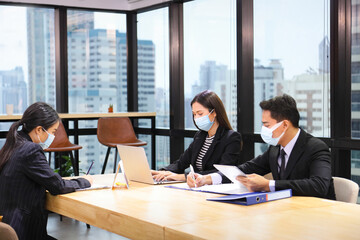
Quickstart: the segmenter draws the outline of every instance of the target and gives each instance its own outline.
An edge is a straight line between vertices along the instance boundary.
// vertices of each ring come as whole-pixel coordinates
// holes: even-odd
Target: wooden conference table
[[[68,122],[71,121],[73,122],[73,128],[71,129],[67,128],[69,135],[74,135],[74,144],[79,144],[79,135],[89,135],[96,134],[96,128],[94,129],[83,128],[79,128],[79,121],[88,120],[96,120],[103,117],[126,117],[138,119],[151,119],[151,128],[150,132],[151,136],[151,162],[152,168],[155,168],[156,160],[155,158],[156,154],[155,129],[155,122],[156,112],[119,112],[117,113],[59,113],[60,118],[65,122],[65,126],[69,126]],[[12,122],[17,121],[21,119],[22,115],[0,115],[0,122]],[[7,131],[0,131],[0,138],[5,138]],[[76,150],[75,155],[75,159],[79,159],[78,153]]]
[[[48,193],[46,207],[49,210],[68,217],[73,218],[132,239],[273,239],[360,239],[360,205],[334,201],[311,197],[296,197],[250,206],[245,206],[207,201],[206,198],[220,195],[167,188],[162,185],[153,186],[134,182],[130,182],[130,189],[112,190],[107,189],[77,192],[58,196],[53,196]],[[111,183],[113,175],[94,175],[95,183]]]

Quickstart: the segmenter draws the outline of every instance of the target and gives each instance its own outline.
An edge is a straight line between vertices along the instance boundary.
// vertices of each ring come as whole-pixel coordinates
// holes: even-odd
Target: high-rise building
[[[46,102],[55,108],[56,103],[55,80],[55,53],[54,20],[54,10],[43,8],[27,8],[27,25],[28,59],[28,81],[29,103],[40,101]]]
[[[320,42],[319,47],[319,72],[320,74],[325,73],[330,73],[330,42],[327,36],[325,36],[323,40]]]
[[[0,114],[6,114],[6,104],[13,104],[13,113],[18,114],[23,113],[28,106],[27,99],[27,86],[24,80],[24,73],[22,67],[16,67],[15,69],[6,71],[0,71]]]
[[[282,82],[284,81],[284,70],[280,60],[276,59],[271,59],[268,66],[262,65],[258,59],[254,59],[254,92],[257,94],[254,94],[254,132],[260,132],[262,124],[262,112],[259,106],[260,102],[274,97],[280,94],[282,94],[283,88]],[[261,154],[266,148],[259,144],[255,144],[255,156]]]
[[[330,137],[330,86],[329,75],[324,73],[305,73],[300,75],[295,76],[290,80],[284,81],[284,88],[287,89],[287,93],[293,97],[296,101],[300,117],[299,126],[312,135],[319,137]]]
[[[357,1],[351,1],[352,5],[352,27],[351,31],[352,35],[351,59],[351,79],[352,83],[351,85],[352,89],[351,96],[351,102],[352,106],[351,111],[351,116],[352,120],[351,125],[351,132],[352,138],[360,138],[360,1],[356,0]],[[351,179],[358,183],[360,185],[360,150],[351,150]],[[360,202],[360,196],[357,201]]]
[[[127,63],[126,34],[118,32],[117,30],[95,29],[91,29],[83,30],[79,29],[74,32],[68,32],[69,94],[69,112],[107,112],[108,105],[113,103],[115,111],[127,111]],[[151,41],[143,40],[138,40],[138,81],[139,111],[155,111],[155,77],[154,66],[155,62],[154,45]],[[87,136],[84,140],[82,144],[85,151],[80,151],[80,159],[86,159],[86,163],[81,164],[85,167],[92,161],[100,161],[105,158],[106,148],[100,145],[96,137],[91,137]],[[92,121],[87,121],[82,125],[85,127],[96,127],[96,123]],[[114,156],[110,156],[108,163],[107,169],[112,169],[113,162],[112,160]],[[98,164],[93,171],[100,172],[100,165]],[[150,126],[150,123],[144,122],[141,126]],[[144,141],[150,142],[150,137]]]
[[[106,112],[109,104],[114,104],[114,111],[127,111],[127,57],[126,34],[117,30],[101,29],[95,29],[95,19],[94,12],[67,10],[68,44],[68,75],[69,97],[69,113],[92,112]],[[38,8],[28,8],[27,12],[29,81],[29,102],[44,101],[55,107],[56,103],[55,85],[54,16],[54,10]],[[155,111],[155,46],[152,41],[144,40],[138,40],[138,81],[139,111]],[[105,155],[106,148],[101,145],[95,136],[80,136],[80,143],[84,148],[79,153],[82,168],[86,168],[91,161],[101,162]],[[80,128],[91,128],[96,127],[96,121],[83,121],[78,124]],[[94,172],[100,172],[101,164],[97,164],[93,167]],[[112,169],[113,160],[109,159],[108,169]],[[150,126],[150,122],[140,122],[141,126]]]
[[[237,126],[237,93],[236,70],[229,70],[227,65],[218,64],[214,61],[206,61],[200,66],[199,75],[199,84],[194,84],[192,87],[191,95],[186,96],[185,105],[185,109],[186,115],[191,116],[191,108],[190,103],[193,97],[197,94],[205,90],[211,90],[215,92],[219,97],[222,101],[225,107],[230,123],[235,130]],[[185,124],[186,128],[193,128],[194,126],[193,122],[191,117],[185,117]]]

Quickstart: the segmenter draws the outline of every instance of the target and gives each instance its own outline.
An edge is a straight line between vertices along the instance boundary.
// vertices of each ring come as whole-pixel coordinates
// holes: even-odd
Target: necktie
[[[280,179],[285,179],[285,156],[286,154],[283,148],[280,152],[281,163],[279,175],[280,175]]]

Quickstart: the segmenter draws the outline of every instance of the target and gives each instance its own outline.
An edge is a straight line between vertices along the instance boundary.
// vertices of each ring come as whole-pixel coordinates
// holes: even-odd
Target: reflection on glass
[[[114,106],[114,112],[124,111],[127,109],[126,92],[127,88],[126,79],[126,65],[127,61],[126,48],[126,18],[125,14],[102,13],[82,11],[76,11],[70,10],[67,12],[68,22],[68,62],[69,108],[69,113],[90,112],[107,112],[110,104]],[[121,26],[116,27],[110,24],[114,21],[121,23]]]
[[[54,10],[45,8],[20,7],[6,6],[0,6],[0,30],[1,34],[0,43],[0,79],[0,114],[22,114],[29,105],[38,101],[43,101],[55,107],[55,65],[54,22]],[[8,130],[8,124],[0,124],[0,130]]]
[[[138,110],[142,112],[156,112],[156,128],[169,128],[169,40],[168,7],[138,14],[137,19],[138,51]],[[170,145],[170,138],[166,137],[157,137],[156,154],[156,168],[166,165],[169,160],[170,155],[168,150]],[[151,128],[151,121],[139,119],[139,127]],[[151,151],[151,142],[149,137],[148,145],[144,147],[148,155]]]
[[[198,93],[204,90],[209,89],[215,92],[221,99],[225,106],[231,126],[235,129],[237,128],[237,93],[236,70],[236,0],[199,0],[184,3],[184,66],[185,128],[195,129],[192,119],[192,115],[190,103],[193,97]]]
[[[360,2],[352,0],[352,34],[351,45],[352,43],[351,52],[351,60],[352,58],[351,67],[352,92],[351,101],[352,120],[351,129],[351,134],[352,138],[360,138]],[[360,151],[351,151],[351,179],[360,185]],[[358,198],[358,203],[360,203],[360,198]]]
[[[127,111],[127,62],[126,39],[126,14],[108,13],[87,11],[67,10],[67,17],[68,59],[69,113],[103,112],[102,113],[108,112],[108,106],[112,103],[114,112]],[[107,148],[98,143],[96,136],[88,136],[79,138],[79,144],[84,148],[79,151],[80,159],[80,168],[85,169],[92,161],[96,161],[91,171],[95,173],[100,173],[105,156]],[[79,128],[96,128],[98,121],[79,121]],[[112,149],[108,162],[106,172],[112,172],[115,149]]]
[[[54,108],[56,104],[55,97],[55,65],[54,22],[54,10],[45,8],[20,7],[8,6],[0,6],[0,31],[1,33],[0,42],[0,114],[22,114],[29,105],[35,102],[40,101],[46,102]],[[7,131],[10,127],[12,123],[0,123],[0,131]],[[0,149],[3,145],[6,139],[0,139]]]
[[[255,111],[254,120],[255,132],[259,132],[261,128],[261,110],[258,104],[262,101],[284,93],[291,95],[297,102],[297,106],[300,113],[300,127],[315,136],[326,137],[330,136],[330,79],[329,4],[329,0],[297,0],[293,1],[273,0],[254,0],[254,101]],[[303,16],[306,11],[306,17]]]

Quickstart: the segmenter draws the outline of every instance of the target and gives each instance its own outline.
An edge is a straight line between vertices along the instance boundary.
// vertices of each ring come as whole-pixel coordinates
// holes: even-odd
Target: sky
[[[254,57],[261,60],[261,64],[267,66],[271,59],[280,59],[283,65],[286,79],[291,78],[295,75],[303,73],[310,67],[318,70],[318,45],[325,35],[329,35],[328,24],[328,15],[323,13],[328,11],[328,0],[254,0]],[[229,69],[236,69],[236,16],[234,0],[198,0],[184,4],[184,46],[185,90],[189,92],[191,85],[199,80],[199,66],[207,60],[215,61],[219,64],[227,65]],[[0,70],[9,70],[21,65],[27,73],[27,60],[26,7],[12,7],[0,6],[0,62]],[[168,80],[168,47],[168,9],[160,9],[138,15],[138,38],[152,40],[156,47],[156,85],[166,87]],[[126,32],[125,14],[95,13],[95,28],[117,29],[121,32]]]

